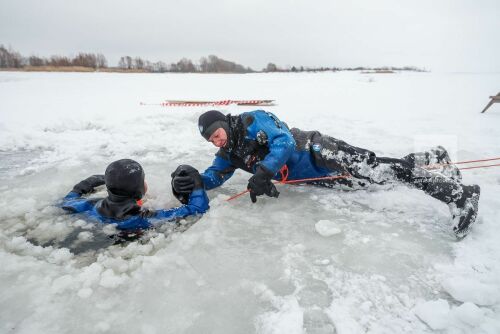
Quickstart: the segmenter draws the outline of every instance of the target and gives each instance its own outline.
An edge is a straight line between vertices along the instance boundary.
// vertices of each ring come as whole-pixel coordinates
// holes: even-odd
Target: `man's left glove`
[[[171,175],[172,179],[171,183],[174,196],[183,204],[187,204],[189,199],[189,195],[195,190],[204,188],[203,182],[199,173],[195,168],[189,165],[180,165]]]
[[[104,175],[93,175],[81,181],[73,187],[72,192],[78,193],[80,195],[87,194],[93,192],[96,187],[100,186],[105,184]]]
[[[261,166],[257,166],[256,173],[249,179],[249,182],[247,188],[250,192],[250,196],[252,203],[256,203],[257,199],[257,196],[266,195],[270,197],[278,197],[279,193],[274,185],[271,180],[274,175]]]

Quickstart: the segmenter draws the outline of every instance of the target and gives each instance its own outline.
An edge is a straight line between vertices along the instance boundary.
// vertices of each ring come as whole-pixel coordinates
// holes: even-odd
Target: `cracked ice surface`
[[[170,173],[180,164],[191,164],[200,170],[209,165],[216,149],[203,141],[196,126],[199,108],[140,107],[139,102],[160,102],[165,99],[189,98],[201,100],[275,98],[279,106],[266,108],[291,125],[328,134],[382,155],[398,157],[439,144],[448,148],[453,161],[499,156],[500,110],[493,108],[483,115],[478,114],[488,96],[498,91],[499,74],[402,73],[380,76],[354,73],[224,75],[19,73],[0,73],[0,277],[0,333],[421,333],[500,333],[500,270],[498,234],[500,178],[498,168],[464,171],[464,183],[478,183],[482,189],[478,222],[468,237],[458,243],[451,232],[451,219],[447,207],[416,190],[399,185],[347,191],[301,186],[281,186],[279,199],[261,198],[253,205],[246,196],[229,203],[224,199],[244,189],[249,175],[239,172],[221,188],[210,192],[211,211],[197,221],[189,220],[183,233],[162,226],[140,240],[112,246],[113,227],[102,228],[77,216],[65,215],[53,205],[80,179],[103,171],[108,163],[118,158],[133,158],[143,165],[149,185],[146,206],[157,208],[178,205],[170,192]],[[228,107],[225,112],[238,113],[252,108]]]

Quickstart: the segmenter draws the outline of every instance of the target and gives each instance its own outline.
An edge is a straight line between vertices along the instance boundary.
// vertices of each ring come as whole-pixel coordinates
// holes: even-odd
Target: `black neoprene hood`
[[[199,117],[198,124],[199,130],[202,136],[208,141],[211,135],[219,128],[224,128],[227,133],[228,128],[228,124],[225,115],[219,111],[215,110],[211,110],[204,113]]]
[[[111,194],[130,198],[139,199],[143,197],[145,192],[144,185],[144,181],[145,175],[142,166],[136,161],[129,159],[122,159],[112,163],[106,168],[105,175],[105,183],[108,190]]]

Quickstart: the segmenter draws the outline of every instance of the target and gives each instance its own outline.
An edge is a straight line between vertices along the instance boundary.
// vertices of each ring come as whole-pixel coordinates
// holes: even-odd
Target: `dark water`
[[[167,222],[163,225],[159,225],[158,228],[153,227],[149,229],[129,231],[119,231],[114,234],[105,233],[103,224],[97,223],[91,229],[79,227],[75,227],[65,238],[61,240],[55,239],[43,242],[39,242],[36,238],[28,238],[28,241],[35,245],[46,247],[51,246],[55,248],[67,248],[75,255],[82,255],[97,254],[109,247],[118,245],[125,247],[132,242],[138,242],[142,244],[147,244],[150,239],[161,233],[168,235],[175,233],[182,233],[199,220],[197,217],[189,217],[189,220],[183,220],[182,225],[179,221],[175,223]],[[92,234],[90,240],[82,240],[78,238],[79,234],[85,232]]]

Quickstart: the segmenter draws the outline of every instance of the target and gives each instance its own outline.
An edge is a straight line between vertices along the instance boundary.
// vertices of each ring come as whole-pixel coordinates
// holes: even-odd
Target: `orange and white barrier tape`
[[[167,107],[189,107],[212,106],[222,106],[233,105],[233,104],[241,106],[274,106],[274,100],[230,100],[208,101],[203,101],[181,100],[167,100],[163,102],[156,104],[149,104],[141,102],[140,105],[157,105]]]

